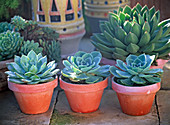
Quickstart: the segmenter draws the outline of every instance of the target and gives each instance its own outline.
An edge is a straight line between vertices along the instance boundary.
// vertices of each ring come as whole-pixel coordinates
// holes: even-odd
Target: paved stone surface
[[[51,121],[51,125],[70,124],[92,125],[98,124],[107,125],[151,125],[157,125],[159,124],[159,120],[158,120],[156,108],[155,104],[154,103],[150,114],[143,116],[137,116],[139,117],[134,116],[130,116],[123,113],[122,113],[116,94],[113,90],[105,90],[103,96],[100,107],[99,108],[96,112],[84,114],[72,112],[70,108],[64,92],[64,91],[59,92],[58,101],[56,104],[54,113]]]
[[[16,100],[12,91],[8,90],[0,93],[0,125],[49,125],[51,116],[54,108],[54,105],[56,101],[56,99],[58,92],[57,90],[54,91],[51,103],[49,110],[45,113],[37,115],[27,115],[21,112],[18,105]]]
[[[165,89],[169,89],[170,91],[170,61],[166,63],[163,69],[164,71],[163,77],[162,80],[162,88]]]
[[[160,125],[170,125],[170,90],[160,90],[157,95],[157,101],[158,107],[160,118]]]

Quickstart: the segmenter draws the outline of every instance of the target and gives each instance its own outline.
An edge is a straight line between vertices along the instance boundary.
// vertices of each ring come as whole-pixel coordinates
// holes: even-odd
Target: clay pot
[[[19,105],[22,112],[26,114],[38,114],[46,112],[49,108],[53,93],[54,88],[58,85],[58,79],[56,79],[52,81],[47,83],[32,85],[24,85],[8,82],[8,85],[9,89],[13,91]]]
[[[108,83],[108,78],[100,82],[92,84],[76,84],[68,83],[62,80],[60,76],[60,87],[64,90],[70,106],[73,111],[76,112],[83,113],[87,113],[96,111],[99,107],[103,92],[106,87],[107,87]]]
[[[155,69],[159,68],[163,69],[164,65],[170,60],[157,59],[156,61],[158,65],[159,66],[152,66],[149,68]]]
[[[0,62],[0,91],[6,90],[8,87],[7,79],[7,75],[4,73],[8,70],[6,64],[7,63],[13,62],[13,59],[9,59],[11,60],[1,61]]]
[[[142,87],[132,87],[121,85],[115,82],[113,76],[112,83],[112,88],[117,94],[121,108],[123,112],[124,113],[129,115],[138,116],[144,115],[149,113],[151,109],[155,96],[156,92],[160,89],[160,83],[157,83],[155,84]]]
[[[37,21],[40,26],[45,27],[49,27],[54,29],[59,33],[59,37],[61,48],[61,57],[64,58],[68,56],[69,55],[73,55],[78,51],[79,43],[82,37],[84,36],[85,32],[85,27],[83,15],[82,10],[82,4],[81,0],[36,0],[32,0],[34,20]]]
[[[101,32],[99,27],[99,23],[100,19],[102,21],[107,21],[108,19],[108,12],[110,11],[112,12],[114,10],[118,10],[119,7],[124,7],[126,5],[130,4],[129,0],[123,0],[125,1],[117,0],[85,0],[84,5],[85,11],[85,15],[89,23],[91,30],[92,33],[99,33]]]

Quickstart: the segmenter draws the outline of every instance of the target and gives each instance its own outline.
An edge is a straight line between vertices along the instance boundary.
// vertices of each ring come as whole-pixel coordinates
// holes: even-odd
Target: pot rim
[[[113,77],[112,80],[112,89],[118,93],[126,94],[130,95],[134,95],[149,94],[155,93],[160,89],[161,85],[159,81],[159,83],[151,84],[153,85],[141,86],[137,87],[129,86],[122,85],[115,82],[114,79],[116,77]]]
[[[62,79],[60,75],[60,87],[65,90],[68,91],[78,92],[81,93],[92,92],[101,90],[106,88],[108,84],[108,77],[106,78],[102,81],[96,83],[90,84],[77,84],[69,83],[63,80]]]
[[[55,77],[57,78],[52,81],[40,84],[30,85],[25,85],[13,83],[8,81],[8,88],[13,91],[15,92],[26,93],[38,93],[50,90],[51,89],[55,89],[53,88],[57,87],[58,83],[58,77]]]

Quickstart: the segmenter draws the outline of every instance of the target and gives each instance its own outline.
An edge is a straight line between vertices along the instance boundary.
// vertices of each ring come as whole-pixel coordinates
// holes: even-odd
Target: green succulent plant
[[[0,61],[1,61],[13,58],[14,55],[18,54],[19,51],[23,41],[23,36],[22,38],[18,32],[9,31],[9,30],[6,32],[4,32],[0,34]]]
[[[14,29],[14,25],[11,24],[7,22],[1,22],[0,25],[0,33],[2,33],[8,31],[8,30],[13,31]],[[15,29],[16,33],[18,30],[19,29]]]
[[[138,56],[134,55],[129,55],[126,59],[126,63],[118,59],[116,60],[117,64],[115,65],[118,67],[112,66],[110,66],[110,70],[111,74],[113,74],[117,82],[117,83],[122,84],[128,86],[139,86],[148,85],[156,83],[161,82],[161,78],[160,78],[163,71],[162,69],[150,69],[150,67],[152,63],[154,60],[155,56],[151,56],[143,54],[142,54]]]
[[[139,4],[138,4],[131,9],[127,4],[124,8],[120,7],[118,11],[110,12],[108,21],[104,21],[100,22],[100,28],[102,33],[97,33],[92,36],[91,39],[92,44],[100,51],[105,58],[116,60],[116,59],[120,59],[124,61],[129,54],[139,55],[143,53],[151,55],[157,55],[158,58],[166,59],[167,58],[169,53],[170,53],[170,42],[168,41],[170,38],[170,19],[165,20],[161,22],[160,21],[160,12],[155,10],[155,8],[153,7],[149,9],[146,5],[142,8],[143,7]]]
[[[32,50],[37,54],[40,53],[42,53],[43,49],[44,48],[40,47],[38,42],[34,42],[34,40],[29,41],[30,40],[24,41],[19,52],[20,55],[23,55],[21,54],[26,55]]]
[[[59,62],[61,59],[61,50],[59,42],[54,40],[52,41],[44,41],[40,39],[40,41],[39,41],[41,46],[43,46],[44,50],[44,54],[47,55],[48,60],[50,61],[55,60],[57,62]]]
[[[95,51],[90,53],[82,52],[84,51],[79,51],[73,56],[68,56],[68,60],[64,60],[63,63],[65,67],[61,72],[63,76],[69,78],[71,81],[79,83],[77,82],[84,80],[86,81],[84,82],[89,84],[99,82],[103,80],[104,78],[109,76],[110,75],[109,68],[111,66],[107,65],[101,66],[99,64],[101,60],[102,56],[100,52]]]
[[[26,20],[24,19],[20,16],[13,16],[15,17],[11,18],[11,22],[15,27],[16,28],[20,29],[18,30],[23,30],[26,26]]]
[[[21,57],[17,56],[15,56],[14,60],[15,61],[11,63],[7,63],[7,68],[10,70],[5,72],[8,76],[8,81],[19,84],[35,84],[48,82],[53,80],[54,79],[53,77],[59,70],[60,69],[55,69],[56,65],[58,65],[54,62],[56,61],[52,61],[47,64],[47,57],[45,56],[43,57],[41,53],[37,54],[32,50],[27,54],[29,55],[22,55]]]
[[[57,31],[53,29],[48,27],[40,27],[36,21],[28,20],[26,20],[19,16],[15,16],[11,19],[11,23],[16,27],[14,28],[17,28],[21,31],[19,31],[24,38],[26,40],[30,40],[39,41],[39,39],[45,40],[48,41],[54,40],[58,41],[57,40],[59,36],[60,35],[56,32]]]

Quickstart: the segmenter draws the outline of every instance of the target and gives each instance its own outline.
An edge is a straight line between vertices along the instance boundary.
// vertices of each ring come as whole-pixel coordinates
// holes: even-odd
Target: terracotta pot
[[[0,61],[0,91],[6,90],[8,87],[7,79],[7,75],[4,73],[8,70],[6,64],[7,63],[9,63],[15,61],[12,59],[4,61]]]
[[[107,87],[108,83],[108,78],[100,82],[92,84],[76,84],[68,83],[62,80],[60,76],[60,87],[64,90],[70,106],[73,111],[76,112],[83,113],[87,113],[96,111],[99,107],[103,92],[106,87]]]
[[[156,60],[156,61],[158,65],[159,66],[151,66],[150,68],[154,69],[159,68],[163,69],[164,65],[170,60],[157,59],[159,60]]]
[[[123,112],[124,113],[129,115],[138,116],[144,115],[149,113],[151,109],[154,99],[156,93],[160,88],[160,83],[157,83],[155,84],[142,87],[134,87],[124,86],[117,83],[113,80],[114,78],[112,80],[112,87],[114,91],[116,91],[119,101],[121,108]]]
[[[54,88],[58,85],[58,79],[56,79],[52,81],[47,83],[42,84],[30,85],[24,85],[8,82],[8,85],[9,89],[13,91],[19,105],[22,112],[26,114],[38,114],[46,112],[49,108],[53,92]]]

